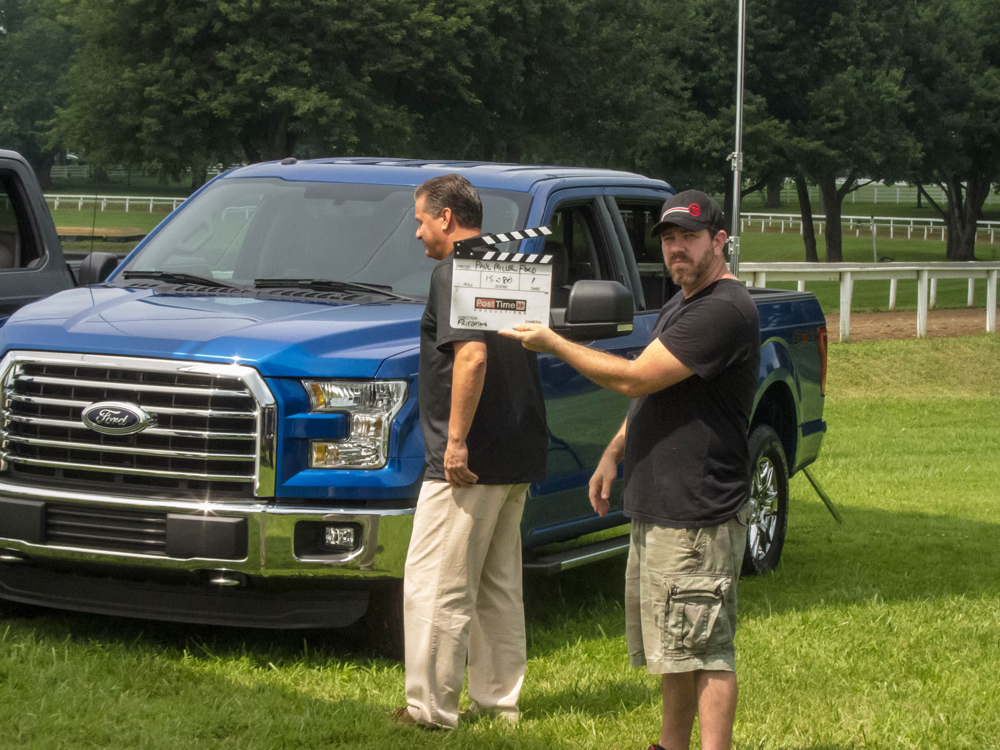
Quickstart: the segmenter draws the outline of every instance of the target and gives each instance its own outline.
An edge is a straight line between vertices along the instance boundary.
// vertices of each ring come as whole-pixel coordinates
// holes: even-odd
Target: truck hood
[[[25,307],[15,313],[0,330],[2,348],[94,353],[249,364],[268,377],[373,377],[384,359],[419,346],[419,321],[425,306],[416,303],[380,302],[366,304],[160,293],[153,290],[105,286],[96,286],[62,292]]]

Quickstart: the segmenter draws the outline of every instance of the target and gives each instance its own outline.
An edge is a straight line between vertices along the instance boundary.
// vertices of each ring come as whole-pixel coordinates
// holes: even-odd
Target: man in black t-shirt
[[[456,726],[467,659],[471,711],[517,721],[519,695],[527,667],[522,591],[520,523],[529,482],[544,480],[547,443],[545,415],[536,354],[492,332],[451,327],[453,243],[481,234],[482,206],[475,188],[459,174],[436,177],[420,185],[415,192],[416,237],[422,241],[427,255],[439,261],[432,274],[427,306],[421,322],[418,402],[425,445],[426,469],[415,513],[404,577],[404,624],[407,705],[395,711],[399,722],[447,729]]]
[[[736,625],[736,587],[745,547],[750,475],[747,434],[759,368],[760,340],[758,313],[748,291],[727,269],[722,213],[715,201],[701,191],[686,191],[667,200],[652,234],[660,236],[666,268],[683,293],[674,295],[662,308],[653,330],[652,341],[634,362],[571,343],[542,326],[520,326],[500,334],[517,339],[529,350],[552,352],[598,384],[633,397],[627,418],[607,448],[590,483],[590,502],[601,516],[608,511],[611,487],[620,460],[625,460],[624,513],[633,522],[626,582],[626,633],[631,662],[661,676],[664,713],[658,747],[688,747],[695,714],[699,716],[702,748],[730,748],[737,696],[733,639]]]

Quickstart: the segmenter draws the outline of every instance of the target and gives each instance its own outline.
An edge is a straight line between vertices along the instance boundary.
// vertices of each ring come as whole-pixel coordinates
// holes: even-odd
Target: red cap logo
[[[691,216],[697,217],[700,216],[701,210],[700,205],[696,203],[693,203],[688,206],[688,210]]]

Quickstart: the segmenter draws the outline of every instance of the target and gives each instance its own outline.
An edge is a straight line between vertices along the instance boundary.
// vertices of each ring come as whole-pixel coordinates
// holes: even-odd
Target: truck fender
[[[794,371],[791,355],[785,342],[778,338],[771,338],[762,345],[757,391],[751,417],[749,433],[758,424],[767,424],[773,428],[780,438],[790,468],[797,465],[796,454],[799,438],[800,415],[798,406],[801,394]]]

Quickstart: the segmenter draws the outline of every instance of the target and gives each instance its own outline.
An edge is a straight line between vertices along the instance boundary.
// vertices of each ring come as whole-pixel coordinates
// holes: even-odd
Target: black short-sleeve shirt
[[[536,354],[527,350],[517,341],[504,338],[493,332],[451,328],[450,321],[453,260],[450,256],[438,263],[432,274],[428,302],[421,323],[418,399],[421,425],[425,437],[426,479],[445,480],[443,459],[447,441],[454,356],[453,343],[463,341],[480,341],[486,343],[487,363],[483,391],[466,440],[469,453],[468,468],[479,477],[478,484],[518,484],[544,480],[548,444],[544,404]]]
[[[747,437],[748,424],[757,385],[760,356],[760,337],[758,311],[747,289],[735,279],[720,279],[688,299],[677,293],[662,307],[652,335],[695,374],[656,393],[633,399],[628,415],[625,448],[625,481],[624,512],[630,518],[675,528],[705,527],[723,523],[734,517],[749,495],[750,465]]]

